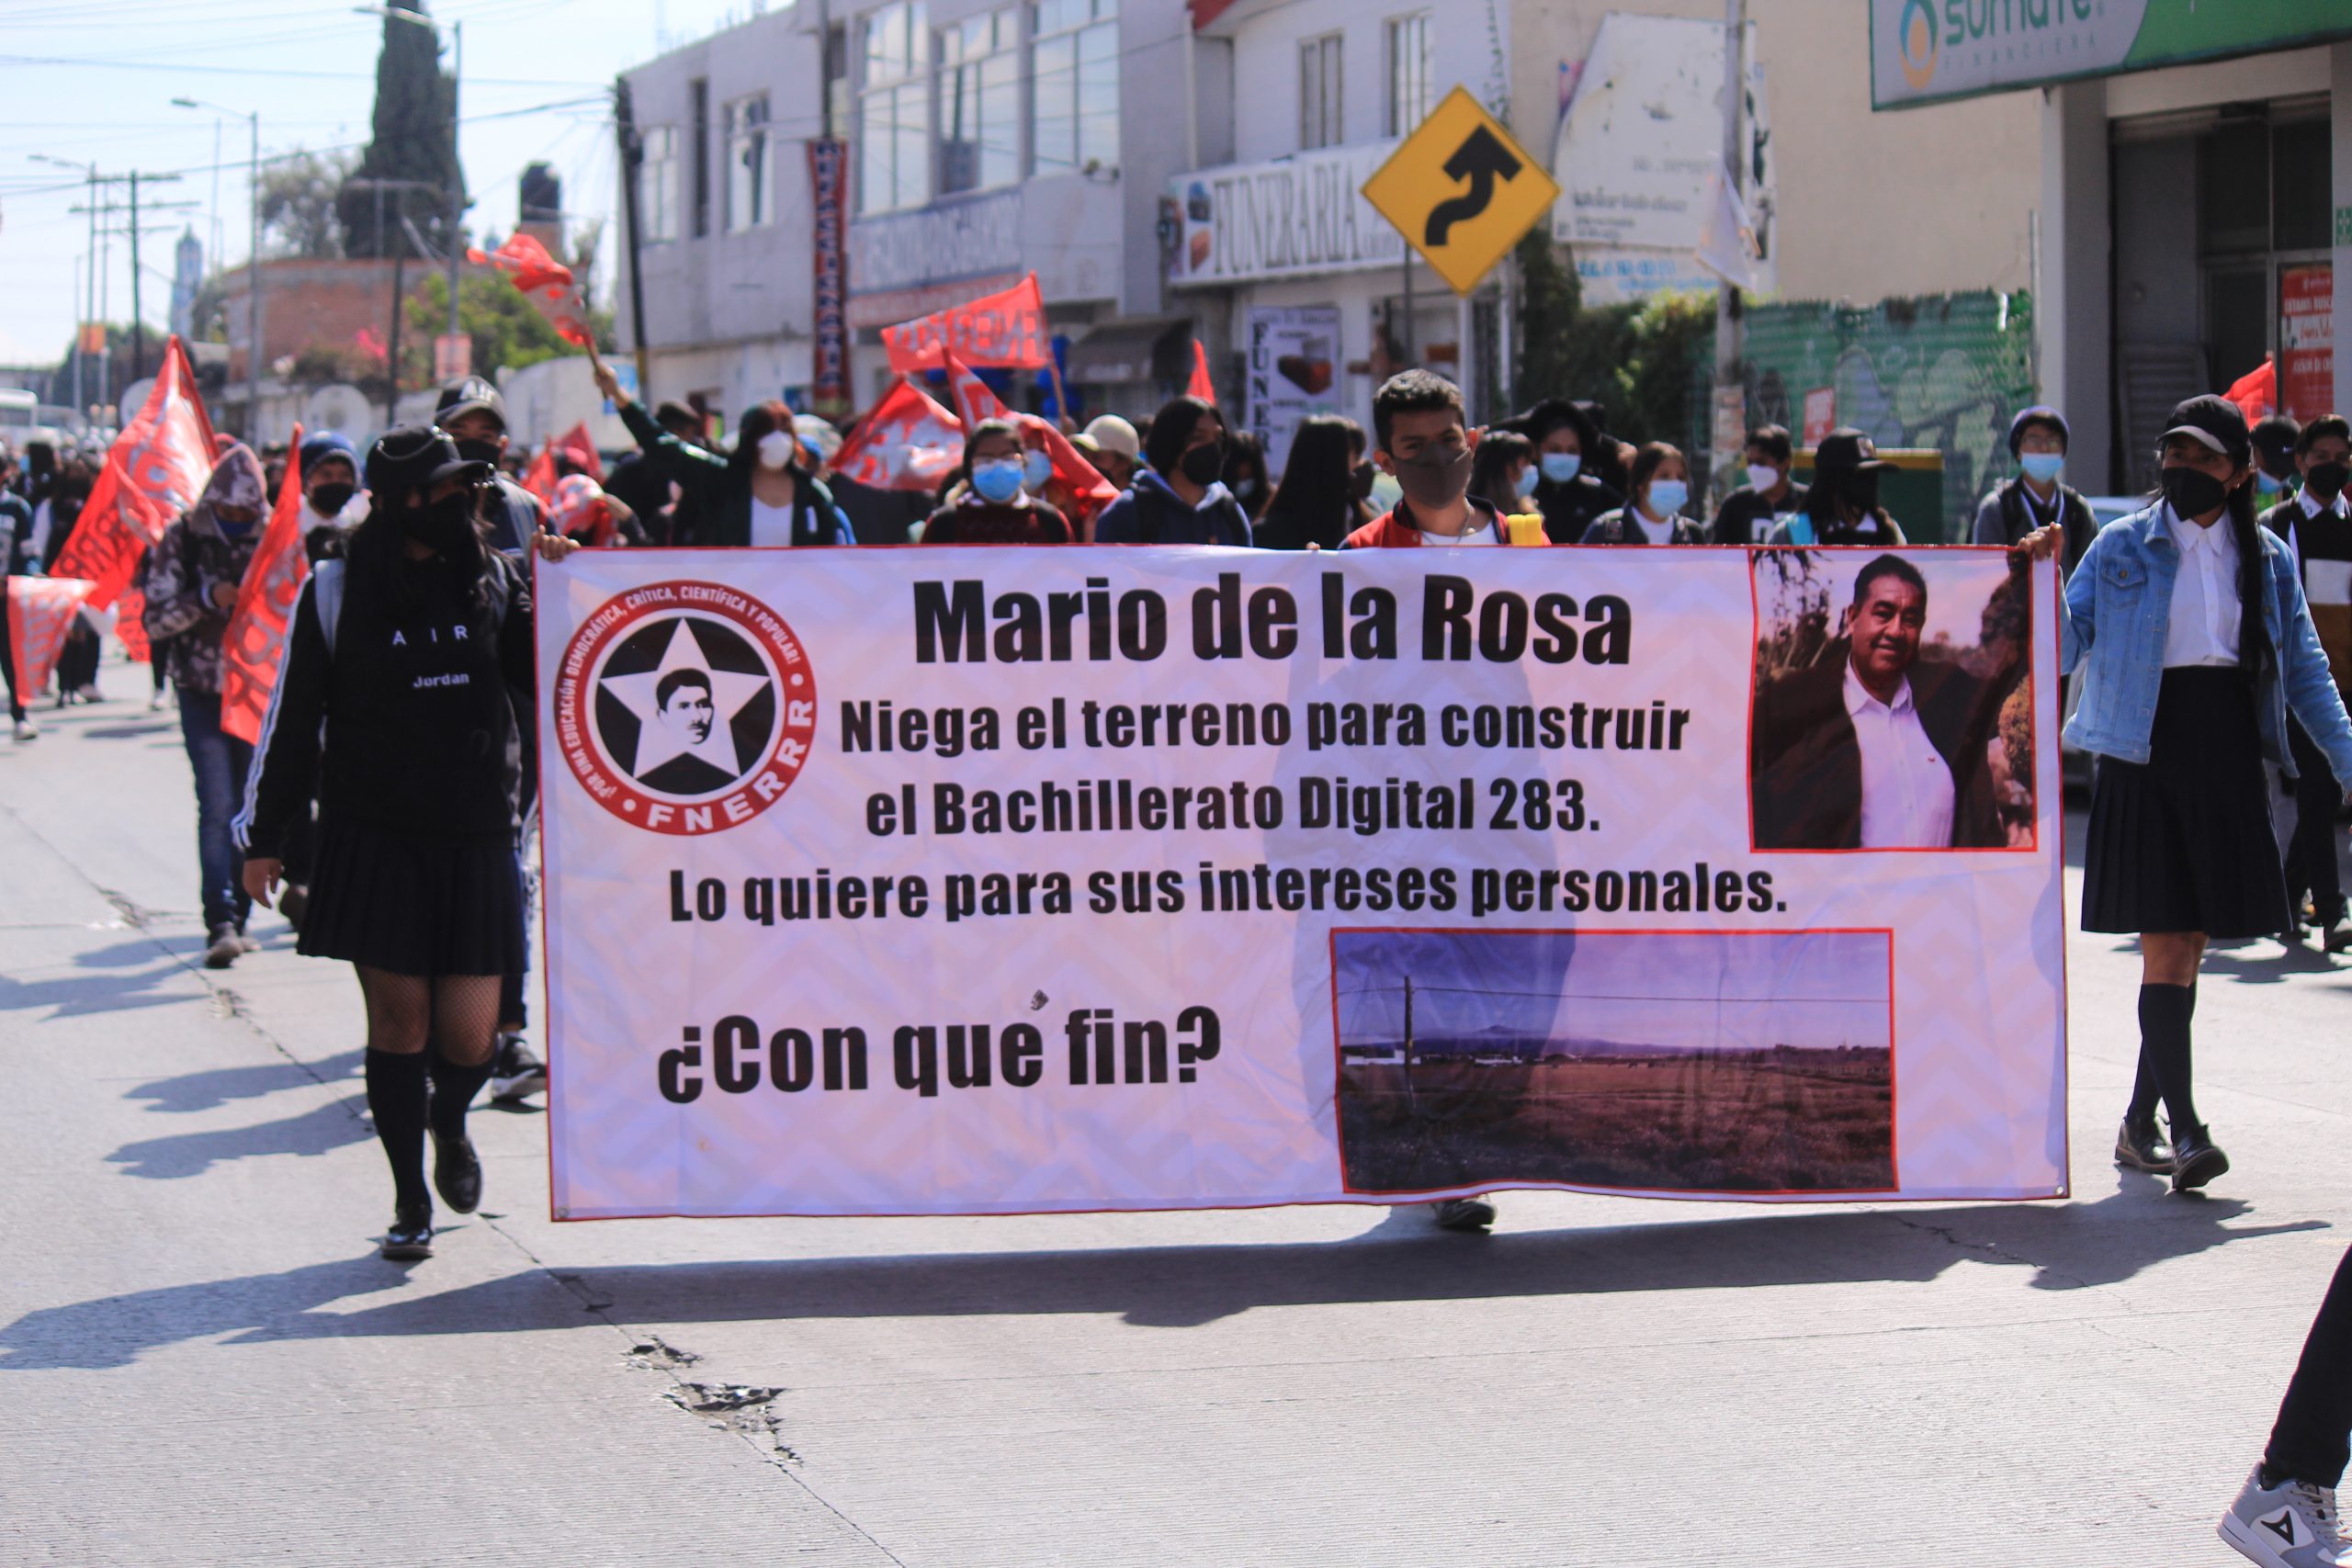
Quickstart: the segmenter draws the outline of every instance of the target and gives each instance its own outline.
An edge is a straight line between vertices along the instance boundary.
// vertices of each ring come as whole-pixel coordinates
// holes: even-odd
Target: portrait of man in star
[[[724,624],[689,615],[652,623],[616,649],[598,684],[598,728],[608,755],[640,786],[668,796],[690,800],[732,788],[767,750],[775,716],[775,684],[748,642]]]

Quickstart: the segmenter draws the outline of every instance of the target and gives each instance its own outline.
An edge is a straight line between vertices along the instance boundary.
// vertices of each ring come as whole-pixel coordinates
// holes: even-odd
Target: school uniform
[[[2313,625],[2339,692],[2352,690],[2352,501],[2340,491],[2324,504],[2306,490],[2266,513],[2262,525],[2283,541],[2297,567]],[[2297,823],[2284,863],[2291,918],[2309,893],[2318,925],[2324,931],[2344,917],[2347,909],[2336,857],[2335,827],[2341,795],[2319,750],[2298,721],[2290,728],[2290,743],[2296,773]]]

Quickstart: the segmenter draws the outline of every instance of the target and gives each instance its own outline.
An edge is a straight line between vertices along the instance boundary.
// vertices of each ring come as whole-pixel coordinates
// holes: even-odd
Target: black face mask
[[[1183,453],[1179,463],[1180,471],[1191,483],[1204,487],[1217,480],[1222,471],[1225,455],[1222,442],[1190,448]]]
[[[1375,466],[1368,460],[1356,465],[1351,471],[1350,487],[1352,497],[1358,501],[1364,501],[1370,498],[1376,481],[1377,470]]]
[[[447,556],[458,550],[474,531],[474,499],[470,492],[464,491],[418,507],[404,509],[400,515],[402,530],[410,537]]]
[[[1879,479],[1875,472],[1857,475],[1848,481],[1846,488],[1847,500],[1864,518],[1875,512],[1879,504]]]
[[[2187,467],[2170,467],[2161,469],[2161,484],[2164,496],[2176,513],[2184,518],[2197,517],[2222,508],[2227,502],[2228,491],[2222,481],[2199,469]]]
[[[455,446],[459,457],[465,460],[496,465],[502,457],[501,444],[494,441],[474,439],[455,441]]]
[[[339,513],[356,492],[355,485],[342,483],[324,483],[313,487],[309,494],[310,502],[313,510],[322,515],[331,517]]]
[[[2332,499],[2342,491],[2348,479],[2352,479],[2352,466],[2338,462],[2326,462],[2314,465],[2305,477],[2307,488],[2321,499]]]

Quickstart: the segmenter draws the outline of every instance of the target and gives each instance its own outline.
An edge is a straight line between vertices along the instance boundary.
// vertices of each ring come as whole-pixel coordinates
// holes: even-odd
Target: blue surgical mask
[[[1666,516],[1679,513],[1689,500],[1689,487],[1685,481],[1678,479],[1656,479],[1651,481],[1648,488],[1649,508],[1655,515]]]
[[[2039,453],[2022,454],[2019,459],[2020,466],[2028,477],[2037,482],[2045,484],[2055,480],[2064,468],[2065,459],[2064,454]]]
[[[986,501],[1000,504],[1010,502],[1022,492],[1024,478],[1024,463],[1022,459],[1007,458],[980,462],[972,468],[972,488]]]
[[[1544,453],[1540,458],[1542,477],[1555,484],[1567,484],[1577,476],[1581,468],[1581,454]]]
[[[2283,481],[2264,470],[2256,468],[2256,482],[2258,492],[2264,495],[2274,495],[2284,490]]]
[[[1533,463],[1523,467],[1518,476],[1515,486],[1516,493],[1523,500],[1532,497],[1544,476],[1540,468]]]
[[[1031,490],[1041,490],[1052,477],[1053,470],[1050,457],[1044,450],[1031,449],[1025,452],[1022,463],[1022,480]]]

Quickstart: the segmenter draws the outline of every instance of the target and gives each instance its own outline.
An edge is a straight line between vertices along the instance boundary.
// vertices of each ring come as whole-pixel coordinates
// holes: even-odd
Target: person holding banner
[[[2080,704],[2064,728],[2067,741],[2098,758],[2086,850],[2082,925],[2086,931],[2137,934],[2143,953],[2139,1073],[2116,1140],[2118,1165],[2169,1176],[2174,1191],[2199,1189],[2228,1170],[2230,1162],[2197,1113],[2192,1092],[2192,1029],[2198,972],[2208,941],[2272,934],[2286,925],[2288,901],[2271,820],[2265,761],[2296,773],[2286,733],[2290,710],[2340,784],[2352,784],[2352,727],[2316,633],[2292,556],[2256,521],[2251,440],[2243,412],[2210,394],[2177,405],[2162,438],[2161,495],[2150,507],[2104,527],[2066,584],[2062,602],[2062,670],[2085,670]],[[2063,531],[2052,525],[2029,536],[2035,554],[2054,555]],[[2160,1098],[2170,1127],[2169,1147],[2155,1124]]]
[[[143,627],[167,666],[178,697],[184,739],[197,794],[201,907],[208,933],[206,966],[221,970],[258,945],[244,934],[252,903],[241,886],[239,855],[231,832],[240,785],[251,763],[251,746],[222,728],[222,646],[245,574],[258,545],[268,502],[262,463],[250,447],[232,442],[216,464],[196,504],[168,526],[153,549],[147,570]]]
[[[801,463],[801,449],[790,408],[776,399],[755,405],[741,417],[734,453],[725,457],[683,440],[654,423],[591,346],[592,373],[644,454],[682,491],[679,513],[695,520],[693,534],[675,538],[676,544],[724,547],[772,547],[856,544],[853,527],[827,488]]]
[[[1587,530],[1582,542],[1589,545],[1693,545],[1707,542],[1702,525],[1681,513],[1690,497],[1687,463],[1679,447],[1654,441],[1638,449],[1628,479],[1632,499],[1626,505],[1597,518]]]
[[[426,1131],[435,1142],[434,1188],[456,1213],[472,1213],[481,1198],[481,1168],[466,1133],[467,1107],[491,1076],[503,978],[525,968],[524,892],[514,842],[534,766],[532,606],[525,570],[489,545],[491,466],[464,458],[441,431],[406,427],[379,437],[365,464],[372,509],[350,537],[344,560],[327,562],[303,584],[236,827],[246,850],[244,891],[266,907],[277,890],[287,834],[318,788],[317,863],[297,952],[354,964],[368,1014],[367,1099],[393,1176],[396,1211],[381,1255],[398,1260],[430,1256],[433,1209],[423,1166]],[[541,558],[559,562],[578,546],[545,534],[532,541]]]
[[[1248,548],[1253,542],[1250,521],[1222,480],[1227,438],[1224,417],[1213,404],[1186,394],[1169,400],[1155,415],[1142,445],[1145,466],[1137,470],[1132,486],[1104,508],[1095,521],[1094,542],[1104,544],[1222,545]]]
[[[435,424],[450,435],[463,457],[492,466],[493,470],[508,451],[509,441],[502,395],[496,387],[482,378],[468,376],[443,386],[435,404]],[[492,546],[517,559],[526,548],[528,540],[546,526],[545,504],[517,481],[498,474],[491,511]]]
[[[1020,431],[1009,421],[994,420],[980,422],[966,435],[959,499],[934,513],[925,525],[922,543],[929,545],[1069,544],[1075,538],[1063,514],[1028,491],[1028,469]]]
[[[1504,544],[1501,512],[1492,503],[1469,493],[1468,485],[1481,433],[1468,429],[1461,393],[1451,382],[1427,370],[1411,369],[1388,378],[1374,396],[1374,453],[1380,468],[1396,479],[1403,493],[1396,507],[1350,534],[1340,547],[1486,547]]]

